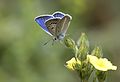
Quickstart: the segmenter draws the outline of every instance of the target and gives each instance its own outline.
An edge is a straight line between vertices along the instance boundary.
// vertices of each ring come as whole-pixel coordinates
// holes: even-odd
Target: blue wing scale
[[[57,18],[58,17],[59,18],[63,18],[65,16],[64,13],[60,12],[57,12],[53,13],[53,16]]]
[[[45,24],[45,22],[49,19],[53,18],[53,16],[49,16],[45,15],[47,16],[40,16],[35,18],[35,21],[41,26],[44,31],[51,35],[52,35],[48,30]]]

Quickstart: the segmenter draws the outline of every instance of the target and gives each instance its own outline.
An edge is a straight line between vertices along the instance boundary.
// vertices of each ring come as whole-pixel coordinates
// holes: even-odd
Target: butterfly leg
[[[53,38],[52,47],[54,44],[55,40]]]
[[[54,38],[53,39],[52,45],[54,45],[54,42],[58,39],[56,37]]]
[[[50,42],[51,41],[49,40],[43,44],[43,46],[47,45],[49,41]]]

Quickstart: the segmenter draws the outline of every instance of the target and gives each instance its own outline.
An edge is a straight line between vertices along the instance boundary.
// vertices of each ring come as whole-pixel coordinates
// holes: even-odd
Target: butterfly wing
[[[56,18],[63,18],[65,14],[61,12],[57,11],[58,12],[53,13],[53,16]]]
[[[60,20],[59,18],[54,18],[52,19],[51,19],[45,22],[45,24],[51,34],[56,37],[56,27]]]
[[[62,35],[66,36],[65,35],[65,33],[66,33],[69,26],[70,22],[72,18],[70,15],[66,14],[59,22],[57,25],[57,29],[56,30],[57,36]]]
[[[45,24],[45,22],[49,19],[54,17],[50,15],[45,15],[47,16],[40,16],[35,18],[35,20],[42,28],[45,32],[52,36],[52,35],[49,31]]]

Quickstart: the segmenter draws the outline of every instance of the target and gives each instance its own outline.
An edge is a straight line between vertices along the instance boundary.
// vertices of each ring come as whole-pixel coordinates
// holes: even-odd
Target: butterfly
[[[72,18],[69,14],[65,14],[61,12],[58,11],[56,12],[51,15],[45,15],[37,16],[35,19],[36,22],[40,25],[43,30],[51,36],[53,37],[53,41],[58,40],[63,40],[67,31],[68,28],[71,20],[72,20]]]

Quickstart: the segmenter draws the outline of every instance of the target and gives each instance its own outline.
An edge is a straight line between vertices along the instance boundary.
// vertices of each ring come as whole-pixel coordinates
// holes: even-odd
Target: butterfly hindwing
[[[46,27],[47,27],[49,32],[54,36],[56,37],[56,32],[57,24],[59,23],[60,19],[58,18],[53,18],[55,19],[51,19],[45,22]]]
[[[66,14],[60,21],[57,25],[57,27],[56,32],[58,37],[60,34],[65,35],[66,32],[69,26],[71,19],[72,19],[71,16],[70,16]]]
[[[35,21],[41,26],[43,30],[52,36],[52,35],[49,31],[45,24],[45,23],[48,19],[53,18],[53,16],[47,15],[45,16],[40,16],[35,18]]]

